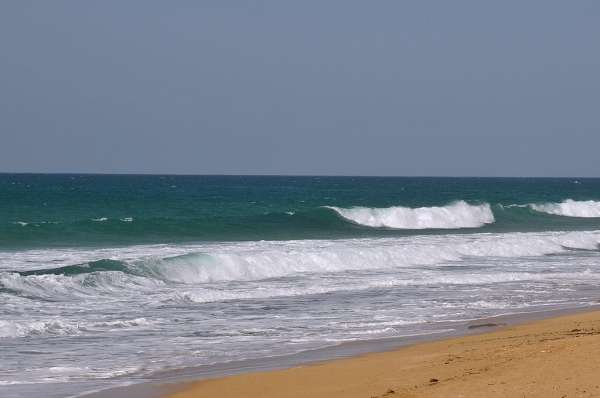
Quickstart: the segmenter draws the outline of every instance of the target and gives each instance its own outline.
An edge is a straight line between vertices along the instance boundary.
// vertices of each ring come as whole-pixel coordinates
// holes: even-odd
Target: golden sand
[[[600,311],[559,317],[506,328],[493,332],[413,345],[389,352],[371,354],[282,370],[245,374],[184,384],[167,398],[201,398],[232,397],[277,398],[305,397],[316,398],[343,398],[474,397],[558,397],[600,397]]]

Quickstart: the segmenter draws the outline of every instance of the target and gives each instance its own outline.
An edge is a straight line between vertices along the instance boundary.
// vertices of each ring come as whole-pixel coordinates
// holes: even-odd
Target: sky
[[[573,1],[415,1],[229,1],[223,0],[175,1],[50,1],[4,0],[0,2],[0,172],[74,172],[127,173],[463,176],[600,176],[600,1]]]

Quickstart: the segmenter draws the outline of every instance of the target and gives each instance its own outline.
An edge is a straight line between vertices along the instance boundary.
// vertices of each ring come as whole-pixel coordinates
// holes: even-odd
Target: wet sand
[[[557,317],[504,328],[491,332],[417,344],[391,351],[329,361],[286,369],[243,374],[174,385],[171,393],[162,396],[170,398],[223,397],[281,398],[302,397],[359,397],[364,398],[407,397],[600,397],[600,311],[587,312]],[[472,331],[482,332],[496,326],[495,322],[486,321],[470,325]]]

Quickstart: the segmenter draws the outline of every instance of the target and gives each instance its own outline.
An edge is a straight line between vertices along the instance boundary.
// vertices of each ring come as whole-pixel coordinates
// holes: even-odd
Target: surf
[[[537,257],[580,250],[597,251],[600,243],[600,230],[575,232],[514,233],[496,234],[487,233],[420,236],[410,236],[398,238],[373,238],[330,241],[323,240],[259,242],[179,246],[156,246],[154,256],[131,257],[137,253],[141,254],[152,248],[143,246],[138,250],[130,248],[85,252],[80,253],[81,258],[91,258],[112,252],[113,258],[97,259],[82,263],[57,267],[41,267],[44,259],[64,257],[60,249],[37,252],[38,269],[0,271],[0,289],[26,297],[59,300],[74,296],[88,297],[132,289],[146,291],[169,284],[200,285],[222,282],[253,281],[307,275],[329,274],[350,271],[366,271],[431,266],[458,263],[468,258],[510,258]],[[36,257],[29,257],[30,264],[36,261]]]

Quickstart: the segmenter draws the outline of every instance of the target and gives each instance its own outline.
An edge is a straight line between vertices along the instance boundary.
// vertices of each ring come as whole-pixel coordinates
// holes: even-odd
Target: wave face
[[[495,222],[494,215],[489,204],[473,205],[469,204],[464,201],[458,201],[442,207],[424,207],[416,208],[400,207],[378,208],[356,207],[350,208],[328,207],[335,211],[344,218],[358,224],[373,227],[383,227],[399,229],[446,229],[477,228]]]
[[[560,203],[529,204],[529,205],[533,210],[544,213],[569,217],[588,218],[600,218],[600,201],[595,201],[591,200],[585,201],[577,201],[570,199],[568,199]]]

